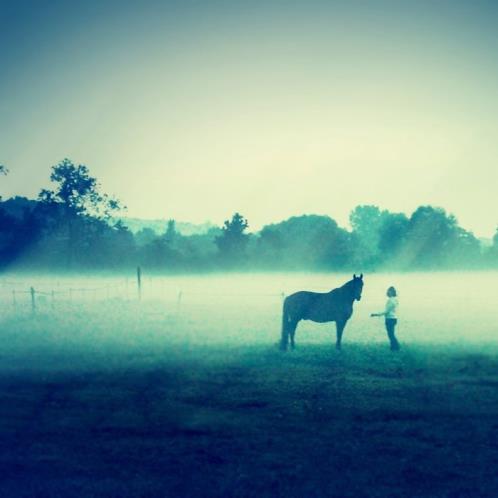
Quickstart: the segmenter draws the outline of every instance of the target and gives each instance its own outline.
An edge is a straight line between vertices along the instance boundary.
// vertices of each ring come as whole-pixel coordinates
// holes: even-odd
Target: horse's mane
[[[344,293],[345,291],[349,291],[354,281],[353,279],[351,280],[346,282],[346,283],[339,287],[333,289],[328,293]]]
[[[350,288],[354,282],[354,279],[351,279],[341,286],[342,287],[337,288],[337,290],[345,290]]]
[[[346,282],[346,283],[341,286],[344,287],[351,285],[355,280],[356,279],[352,279]]]

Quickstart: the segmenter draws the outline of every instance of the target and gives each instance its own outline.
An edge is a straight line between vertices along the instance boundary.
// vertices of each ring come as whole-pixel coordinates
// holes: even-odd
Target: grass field
[[[394,276],[376,276],[366,283],[364,296],[346,330],[342,352],[334,350],[330,325],[303,324],[298,331],[296,352],[281,353],[277,349],[280,301],[274,288],[267,297],[253,297],[267,285],[233,277],[237,292],[225,297],[211,279],[196,281],[198,294],[185,295],[181,308],[154,296],[140,304],[119,298],[100,303],[61,304],[53,311],[41,307],[34,316],[27,312],[6,315],[1,323],[0,370],[0,497],[170,496],[175,497],[217,496],[252,497],[398,496],[471,497],[498,496],[498,344],[492,295],[482,294],[495,276],[469,275],[466,281],[475,284],[464,293],[461,276],[435,278],[425,292],[408,287],[409,277],[400,276],[403,317],[398,331],[403,351],[391,354],[380,323],[367,315],[383,304],[382,289]],[[204,285],[212,289],[211,299],[199,299]],[[279,281],[285,291],[303,282]]]

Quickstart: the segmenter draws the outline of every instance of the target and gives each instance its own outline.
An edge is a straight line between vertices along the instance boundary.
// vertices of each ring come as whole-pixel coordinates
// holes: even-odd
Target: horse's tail
[[[289,337],[289,323],[290,319],[287,307],[288,307],[287,303],[287,299],[285,299],[283,304],[282,319],[281,338],[280,347],[283,351],[287,348]]]

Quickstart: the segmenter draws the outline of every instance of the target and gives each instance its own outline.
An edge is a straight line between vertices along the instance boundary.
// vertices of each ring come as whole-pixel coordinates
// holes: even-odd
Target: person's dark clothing
[[[386,318],[385,321],[385,325],[387,333],[390,343],[391,350],[395,351],[400,349],[399,343],[395,335],[395,328],[397,323],[397,319],[393,318]]]

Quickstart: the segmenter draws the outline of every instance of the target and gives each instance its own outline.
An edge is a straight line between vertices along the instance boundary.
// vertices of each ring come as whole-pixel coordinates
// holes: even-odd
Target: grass
[[[127,347],[120,349],[91,342],[77,344],[77,332],[61,346],[61,337],[67,337],[77,321],[57,326],[58,335],[42,335],[50,320],[26,321],[15,330],[17,341],[3,346],[3,371],[0,380],[0,495],[7,497],[221,497],[298,497],[355,496],[464,497],[494,496],[498,495],[498,350],[475,346],[404,345],[402,352],[390,353],[386,343],[372,344],[345,343],[340,353],[329,344],[300,344],[295,352],[281,353],[271,344],[237,345],[154,342],[154,323],[149,323],[149,342],[126,341]],[[23,349],[20,329],[32,331]]]
[[[0,497],[120,497],[310,497],[498,497],[498,343],[496,339],[496,308],[491,291],[494,275],[473,276],[369,276],[363,297],[346,329],[341,353],[335,350],[330,325],[302,323],[297,330],[297,351],[282,353],[276,348],[280,328],[281,292],[304,287],[304,282],[277,276],[194,279],[177,284],[187,291],[179,307],[176,292],[158,298],[146,297],[141,305],[123,297],[108,298],[105,302],[61,301],[39,300],[36,315],[31,315],[28,300],[13,313],[10,293],[4,298],[0,335]],[[385,287],[395,280],[403,290],[402,313],[398,333],[403,349],[398,353],[390,353],[382,322],[368,317],[382,305]],[[318,290],[340,278],[324,275],[311,282]]]

